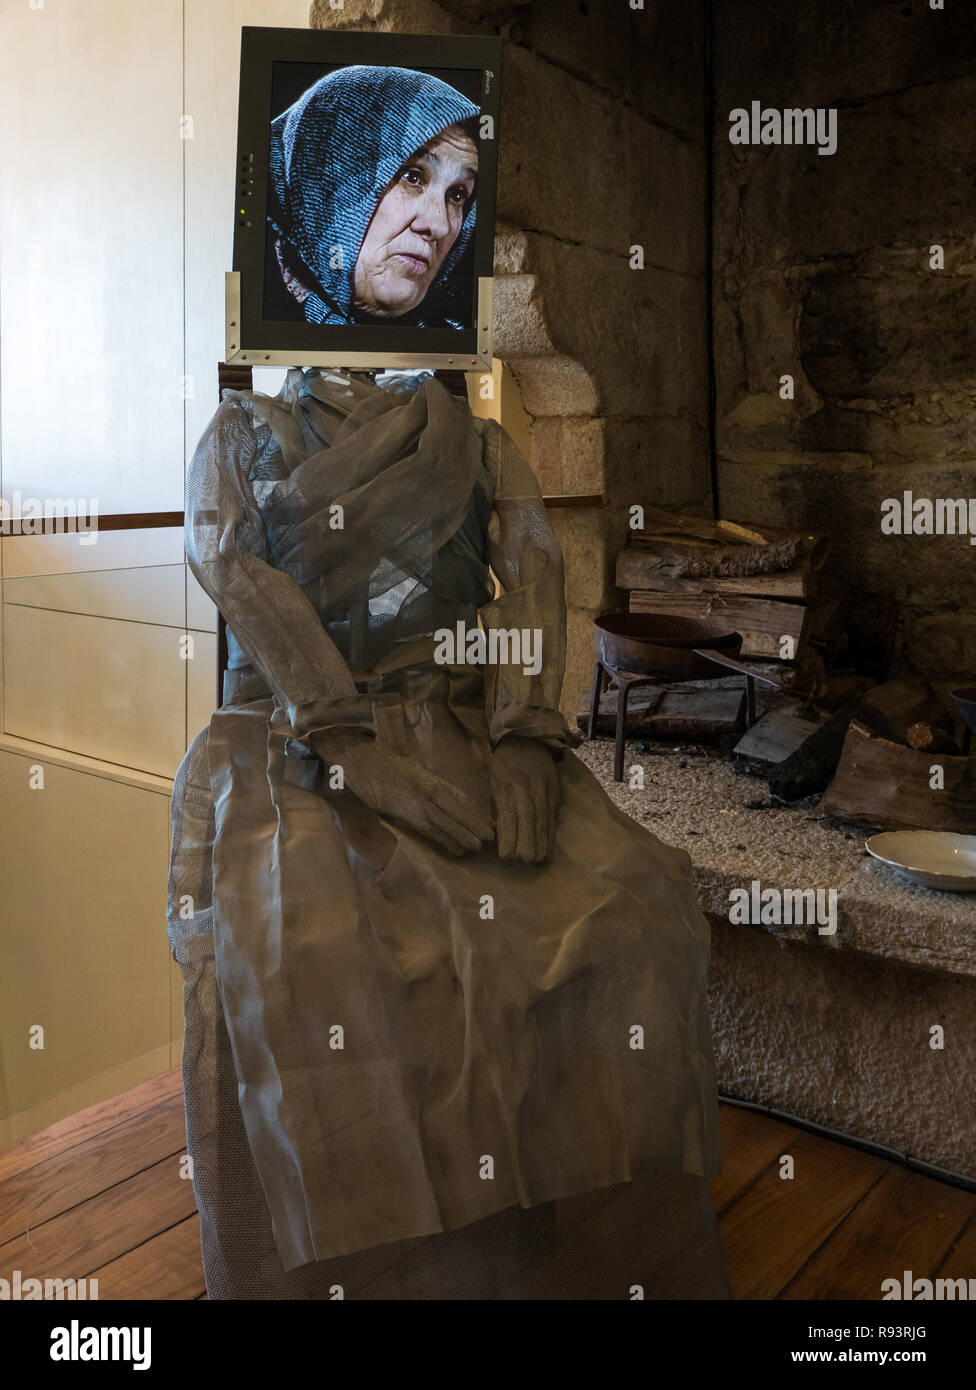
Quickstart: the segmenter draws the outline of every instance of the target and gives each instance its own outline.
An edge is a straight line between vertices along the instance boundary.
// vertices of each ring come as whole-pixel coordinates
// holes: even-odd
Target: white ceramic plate
[[[865,843],[868,852],[903,875],[925,886],[945,891],[976,892],[976,836],[947,832],[917,830],[887,832],[873,836]]]

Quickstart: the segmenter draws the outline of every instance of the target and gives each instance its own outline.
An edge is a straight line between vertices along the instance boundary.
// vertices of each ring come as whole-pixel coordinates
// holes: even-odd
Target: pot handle
[[[787,688],[774,678],[754,669],[749,666],[712,649],[694,649],[694,654],[732,670],[767,684],[778,690],[786,692]]]

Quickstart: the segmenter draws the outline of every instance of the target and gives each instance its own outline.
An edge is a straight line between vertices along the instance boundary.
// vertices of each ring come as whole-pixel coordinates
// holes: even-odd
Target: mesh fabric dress
[[[196,453],[187,490],[187,547],[192,568],[234,633],[223,704],[186,756],[174,787],[169,936],[185,977],[187,1122],[210,1297],[535,1298],[714,1297],[727,1295],[706,1175],[718,1171],[717,1107],[705,989],[709,942],[684,853],[668,848],[617,810],[571,750],[575,741],[558,711],[565,623],[561,558],[530,470],[497,424],[480,422],[431,379],[415,391],[385,390],[357,376],[292,372],[278,399],[243,393],[226,397]],[[493,843],[459,857],[358,799],[315,752],[321,738],[351,730],[446,781],[491,816],[490,763],[502,740],[541,741],[556,753],[561,804],[553,855],[542,865],[500,859]],[[434,660],[436,630],[478,623],[488,628],[541,630],[544,656],[537,675],[516,664],[442,665]]]

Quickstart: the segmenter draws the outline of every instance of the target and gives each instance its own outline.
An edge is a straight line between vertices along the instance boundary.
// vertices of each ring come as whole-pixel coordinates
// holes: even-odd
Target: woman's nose
[[[448,211],[443,193],[429,187],[417,208],[413,220],[414,231],[438,239],[446,235],[450,228]]]

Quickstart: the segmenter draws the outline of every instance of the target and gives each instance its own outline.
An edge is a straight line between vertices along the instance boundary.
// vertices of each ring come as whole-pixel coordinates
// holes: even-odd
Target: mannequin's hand
[[[553,754],[548,747],[532,739],[508,736],[499,743],[492,754],[491,769],[491,785],[495,809],[498,854],[500,859],[515,859],[530,863],[541,863],[549,858],[555,836],[560,800],[559,781]]]
[[[414,761],[380,747],[362,734],[332,729],[311,737],[313,749],[327,765],[340,765],[343,770],[343,782],[359,799],[383,816],[398,819],[448,852],[458,856],[477,851],[494,837],[494,827],[464,794]]]

